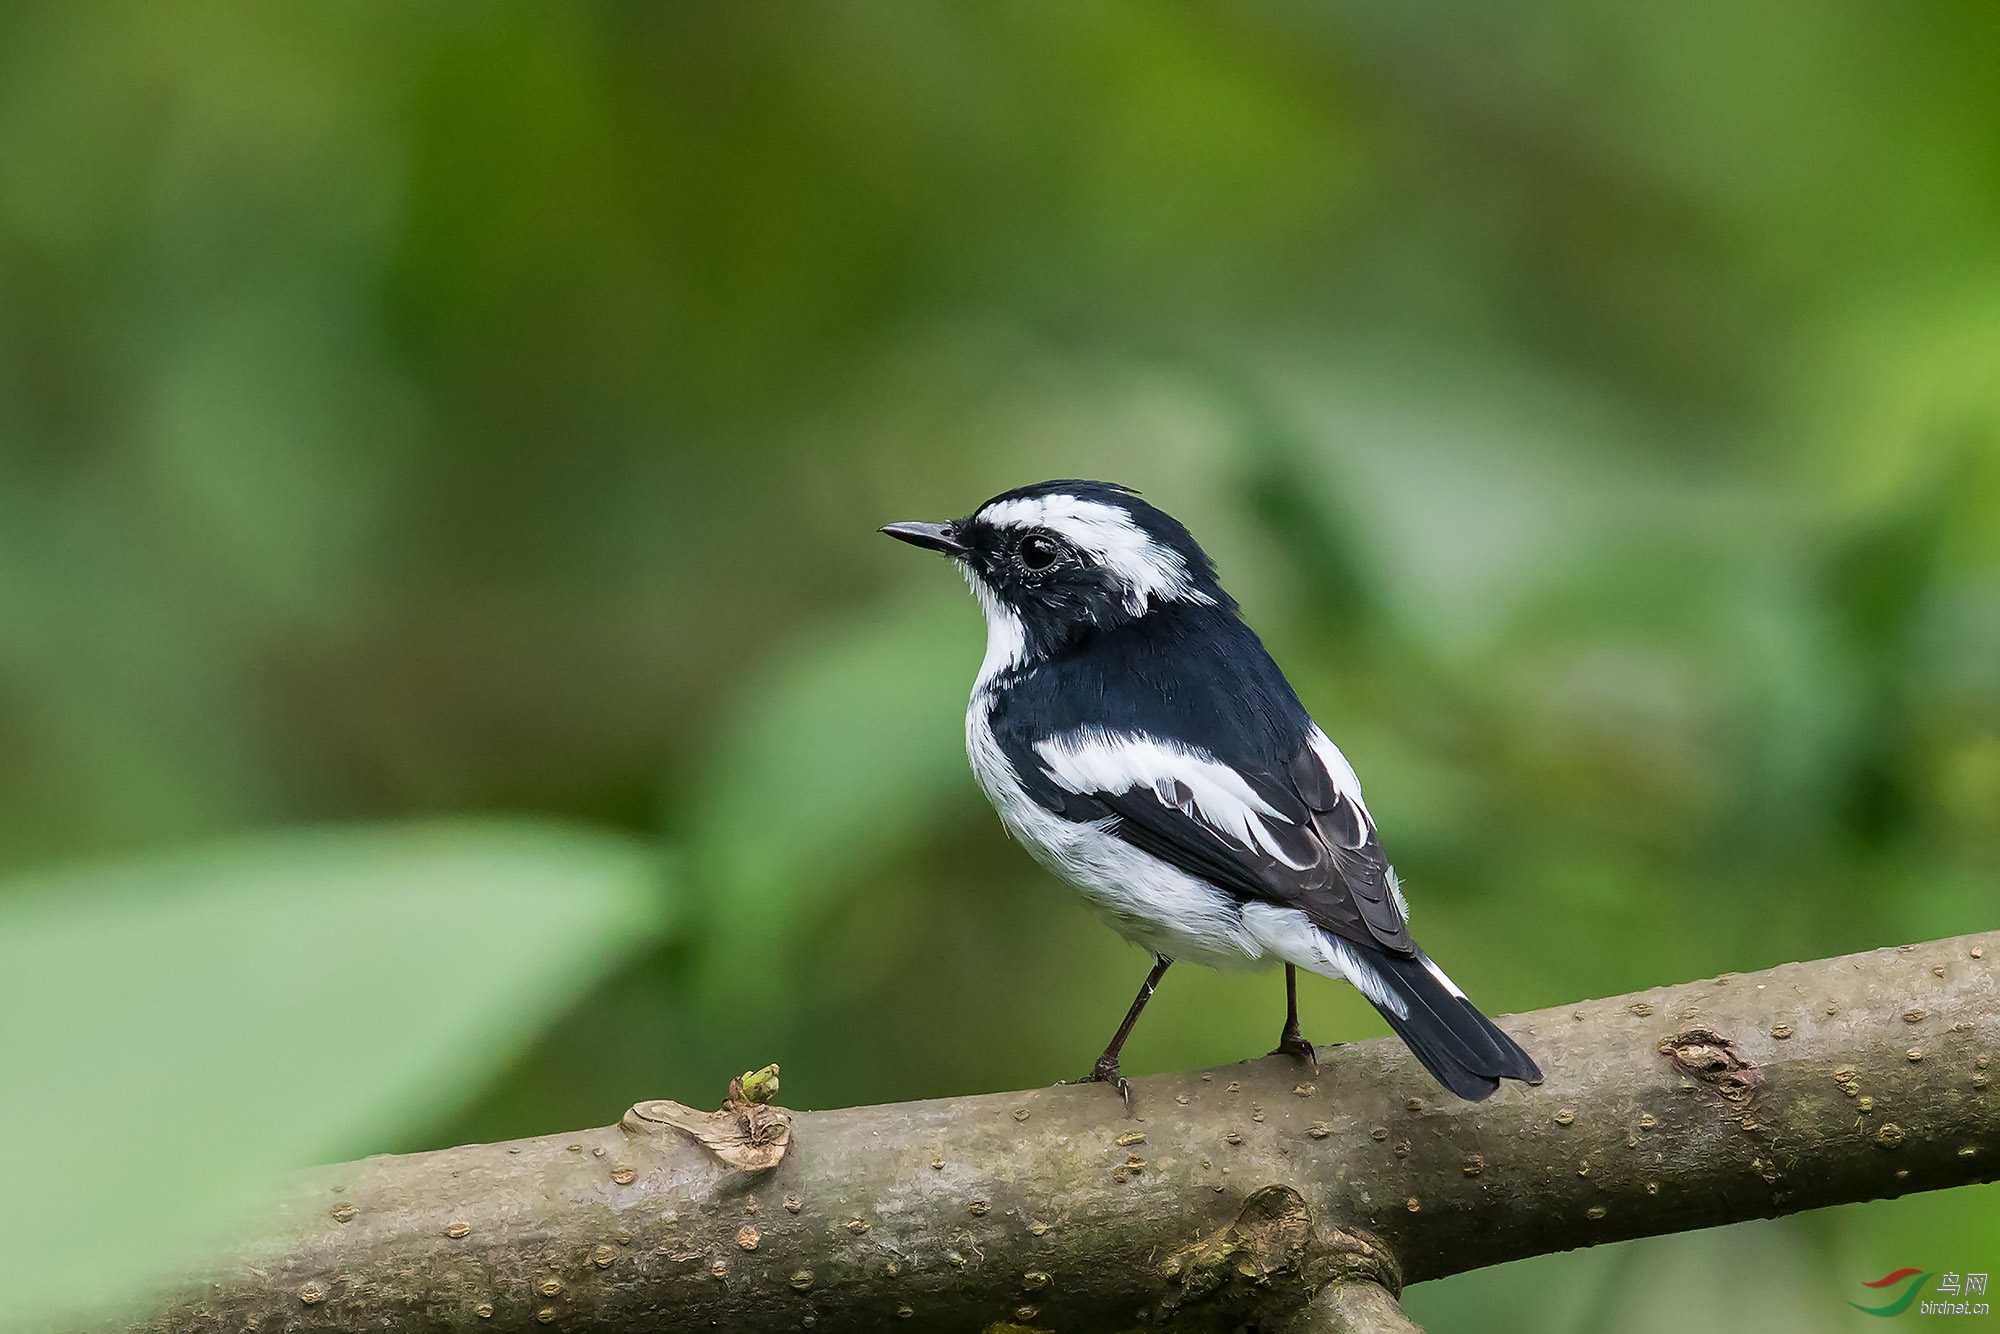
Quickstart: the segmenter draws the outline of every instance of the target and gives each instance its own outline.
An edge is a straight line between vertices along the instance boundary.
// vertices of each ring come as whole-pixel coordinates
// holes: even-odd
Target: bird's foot
[[[1287,1055],[1303,1060],[1313,1074],[1317,1075],[1319,1068],[1315,1049],[1309,1041],[1305,1040],[1296,1026],[1288,1024],[1281,1034],[1278,1046],[1269,1054],[1274,1055]]]
[[[1108,1083],[1117,1091],[1124,1105],[1126,1117],[1130,1118],[1135,1115],[1133,1100],[1128,1080],[1122,1075],[1117,1058],[1108,1054],[1099,1058],[1090,1072],[1076,1080],[1059,1081],[1063,1085],[1097,1082]]]

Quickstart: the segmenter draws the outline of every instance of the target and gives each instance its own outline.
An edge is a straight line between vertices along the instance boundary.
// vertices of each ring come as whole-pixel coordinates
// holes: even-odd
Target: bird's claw
[[[1287,1055],[1303,1060],[1313,1074],[1317,1075],[1320,1070],[1315,1048],[1309,1041],[1305,1040],[1296,1028],[1288,1027],[1282,1034],[1278,1045],[1269,1055]]]
[[[1135,1111],[1129,1081],[1122,1075],[1118,1061],[1113,1058],[1100,1057],[1089,1073],[1075,1080],[1059,1081],[1059,1086],[1097,1082],[1110,1084],[1120,1096],[1128,1119],[1135,1115]]]

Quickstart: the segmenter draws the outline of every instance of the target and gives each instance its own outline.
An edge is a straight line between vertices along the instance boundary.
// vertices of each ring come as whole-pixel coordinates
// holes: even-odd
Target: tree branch
[[[1325,1049],[1316,1078],[1285,1057],[1134,1081],[1136,1120],[1105,1087],[1084,1086],[792,1115],[790,1148],[771,1171],[734,1169],[669,1120],[674,1104],[639,1104],[618,1127],[331,1166],[301,1175],[249,1243],[140,1323],[160,1332],[369,1328],[558,1329],[618,1334],[664,1327],[835,1333],[910,1318],[915,1328],[1127,1329],[1136,1323],[1391,1330],[1400,1285],[1533,1254],[1992,1179],[2000,1138],[1992,1059],[2000,1039],[2000,931],[1688,983],[1503,1020],[1548,1072],[1542,1088],[1509,1085],[1480,1105],[1443,1095],[1393,1038]]]
[[[1331,1282],[1323,1286],[1292,1322],[1285,1327],[1285,1334],[1423,1334],[1422,1329],[1403,1315],[1394,1297],[1379,1284],[1365,1280]]]

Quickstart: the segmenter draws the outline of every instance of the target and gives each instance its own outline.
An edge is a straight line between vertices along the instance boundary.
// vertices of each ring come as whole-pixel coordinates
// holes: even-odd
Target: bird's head
[[[1174,606],[1232,606],[1216,580],[1213,563],[1181,524],[1122,486],[1104,482],[1057,480],[1021,487],[987,500],[968,517],[943,523],[894,523],[881,531],[906,543],[947,554],[959,564],[986,613],[990,631],[988,668],[1036,660],[1097,633]],[[996,653],[1010,662],[996,665]]]

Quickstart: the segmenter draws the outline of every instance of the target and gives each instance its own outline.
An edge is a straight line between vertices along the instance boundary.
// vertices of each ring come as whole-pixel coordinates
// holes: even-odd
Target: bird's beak
[[[968,549],[954,537],[952,525],[920,522],[901,522],[887,525],[879,530],[883,533],[914,546],[954,556],[964,555]]]

